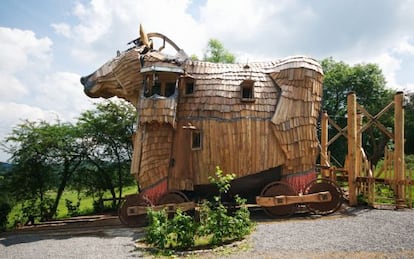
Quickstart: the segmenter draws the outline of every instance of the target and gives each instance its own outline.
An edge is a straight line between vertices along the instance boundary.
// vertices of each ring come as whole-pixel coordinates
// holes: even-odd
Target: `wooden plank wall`
[[[203,137],[203,146],[201,150],[192,151],[190,155],[193,162],[194,178],[194,184],[205,184],[209,183],[208,176],[214,175],[215,167],[219,166],[227,173],[235,173],[237,177],[241,177],[268,169],[284,163],[285,159],[284,155],[271,131],[270,122],[266,120],[241,119],[233,122],[212,120],[205,120],[194,122],[194,124],[197,128],[202,129]]]
[[[181,91],[177,111],[178,121],[183,124],[190,123],[202,132],[202,150],[195,150],[187,149],[187,157],[191,156],[192,165],[189,171],[193,172],[193,184],[208,184],[208,176],[215,174],[215,166],[220,166],[226,173],[234,173],[239,177],[262,171],[284,163],[284,155],[270,129],[270,119],[274,112],[280,92],[279,88],[263,70],[268,66],[275,66],[272,62],[251,64],[247,67],[242,64],[217,64],[202,62],[197,62],[186,66],[186,72],[193,77],[195,84],[194,94],[184,95],[185,79],[180,84]],[[241,90],[240,86],[244,80],[254,80],[254,102],[245,102],[241,100]],[[179,174],[185,174],[184,170],[172,169],[172,179],[179,179],[184,177]],[[180,130],[180,125],[176,128]]]
[[[177,103],[176,98],[171,97],[169,98],[159,99],[153,98],[149,98],[141,100],[140,107],[140,124],[147,123],[155,122],[162,123],[168,123],[175,126],[176,112]]]
[[[173,129],[171,125],[167,124],[152,123],[144,125],[142,129],[143,138],[142,145],[142,152],[141,156],[140,171],[138,172],[139,183],[142,188],[145,188],[154,184],[167,177],[170,163],[171,149],[173,138]]]

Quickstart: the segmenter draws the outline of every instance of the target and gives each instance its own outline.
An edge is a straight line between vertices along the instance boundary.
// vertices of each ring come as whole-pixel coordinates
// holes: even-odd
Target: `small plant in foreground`
[[[194,243],[195,227],[194,229],[195,224],[193,218],[190,216],[185,214],[178,209],[172,219],[168,219],[168,213],[164,210],[156,211],[149,209],[148,213],[149,223],[146,234],[146,242],[152,244],[156,247],[162,249],[169,249],[174,248],[182,250],[188,248],[193,247]]]
[[[236,196],[235,197],[237,208],[234,213],[229,213],[228,209],[222,203],[221,197],[230,190],[230,182],[235,178],[235,174],[230,174],[224,175],[222,170],[218,167],[216,167],[215,177],[209,177],[210,182],[216,185],[219,191],[219,196],[215,196],[213,201],[203,201],[200,207],[200,219],[197,223],[192,217],[178,210],[171,220],[165,210],[157,211],[149,209],[147,215],[149,219],[149,225],[146,232],[145,241],[153,246],[162,250],[174,249],[181,250],[186,250],[193,249],[199,242],[206,246],[205,240],[208,240],[207,245],[211,245],[216,246],[224,243],[242,239],[251,232],[253,225],[250,219],[250,213],[246,205],[246,200]]]

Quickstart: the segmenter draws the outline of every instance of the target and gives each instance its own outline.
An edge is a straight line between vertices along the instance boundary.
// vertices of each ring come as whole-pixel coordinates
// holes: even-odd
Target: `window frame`
[[[193,77],[187,76],[183,77],[181,83],[183,96],[193,96],[196,90],[196,81]],[[192,86],[192,91],[190,92],[186,91],[190,88],[187,87],[191,84]]]
[[[201,130],[191,130],[191,150],[195,151],[197,150],[201,150],[202,148],[202,142],[203,142],[202,138],[202,134]],[[194,141],[197,133],[198,136],[199,142],[197,146],[193,146],[195,145]]]
[[[242,102],[255,102],[256,98],[255,99],[255,94],[254,87],[255,81],[250,79],[246,79],[242,81],[240,85],[240,98]],[[245,89],[247,89],[250,91],[251,95],[251,97],[244,97],[245,95]]]

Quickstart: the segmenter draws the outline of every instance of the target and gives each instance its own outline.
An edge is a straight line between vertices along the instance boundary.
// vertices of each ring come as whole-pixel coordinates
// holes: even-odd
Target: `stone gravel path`
[[[196,253],[193,257],[212,258],[222,257],[227,258],[414,258],[414,210],[393,211],[389,210],[374,210],[363,208],[347,208],[335,215],[324,217],[309,216],[292,218],[285,220],[269,220],[259,216],[255,216],[258,223],[256,229],[249,239],[234,247],[229,247],[206,253]],[[117,227],[112,226],[58,231],[20,232],[0,234],[0,258],[127,258],[148,256],[143,250],[135,249],[133,241],[143,236],[143,230]]]

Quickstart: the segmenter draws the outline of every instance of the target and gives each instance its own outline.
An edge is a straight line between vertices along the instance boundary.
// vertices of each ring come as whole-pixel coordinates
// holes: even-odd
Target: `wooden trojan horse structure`
[[[362,105],[358,104],[355,92],[350,92],[347,97],[347,126],[343,128],[339,127],[333,120],[331,120],[326,112],[322,113],[321,126],[321,164],[323,168],[322,173],[324,176],[330,178],[335,181],[345,181],[348,189],[349,199],[349,203],[352,207],[358,204],[357,196],[361,195],[366,198],[368,204],[374,207],[382,207],[386,204],[377,203],[375,197],[376,193],[375,186],[377,184],[390,188],[395,195],[390,201],[397,208],[412,207],[412,176],[405,172],[404,155],[404,96],[403,92],[397,92],[394,97],[394,100],[375,115],[371,115]],[[393,151],[386,148],[383,168],[376,173],[374,172],[362,146],[362,135],[364,131],[373,126],[375,126],[393,142]],[[328,148],[341,135],[347,138],[348,147],[348,151],[344,168],[335,168],[330,165]],[[394,107],[394,126],[392,130],[384,126],[379,120],[379,118]],[[330,139],[328,137],[328,126],[329,124],[338,130],[338,133]],[[362,122],[365,115],[367,122]],[[339,176],[334,172],[342,172]]]
[[[122,222],[131,225],[141,224],[146,212],[145,206],[161,207],[167,203],[171,209],[179,206],[183,209],[193,208],[198,200],[210,197],[216,192],[208,178],[213,175],[218,165],[224,172],[233,173],[237,176],[232,185],[230,196],[237,194],[263,207],[272,216],[287,215],[294,212],[298,203],[308,202],[311,209],[320,213],[329,213],[337,209],[340,204],[340,191],[329,183],[311,182],[316,178],[315,163],[318,153],[316,126],[321,106],[323,72],[319,63],[308,57],[297,56],[273,61],[243,64],[220,64],[192,60],[169,38],[159,33],[145,33],[140,26],[140,38],[130,42],[135,45],[109,61],[93,73],[81,78],[85,93],[91,98],[119,96],[136,106],[138,116],[131,170],[139,185],[140,193],[127,198],[120,212]],[[167,42],[177,53],[172,56],[162,52]],[[153,47],[155,40],[161,40],[162,44],[157,50]],[[305,195],[298,196],[301,191]]]

